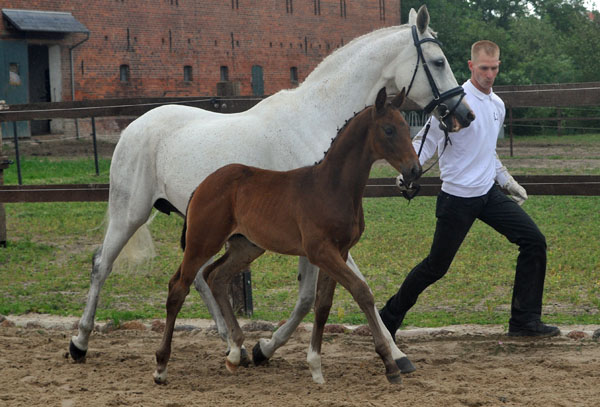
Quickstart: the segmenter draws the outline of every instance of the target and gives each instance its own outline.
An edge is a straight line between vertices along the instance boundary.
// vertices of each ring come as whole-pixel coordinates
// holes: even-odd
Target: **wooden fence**
[[[124,116],[138,116],[153,108],[167,104],[180,104],[202,108],[211,111],[225,113],[241,112],[247,110],[259,102],[262,98],[234,97],[212,97],[208,98],[140,98],[97,100],[90,101],[42,103],[9,106],[7,110],[0,110],[0,123],[33,120],[43,120],[61,118],[91,118],[96,172],[98,172],[94,118],[99,117]],[[512,108],[544,106],[552,107],[571,106],[600,106],[600,82],[579,84],[496,87],[495,91],[506,103],[510,136],[510,154],[513,154],[512,125],[519,119],[513,119]],[[6,245],[5,217],[3,203],[32,202],[40,202],[107,201],[109,189],[108,184],[62,185],[30,185],[6,186],[2,185],[2,170],[7,167],[8,161],[3,157],[0,143],[0,245]],[[516,180],[525,187],[529,195],[577,195],[600,196],[600,176],[515,176]],[[234,304],[247,315],[252,315],[252,297],[249,271],[245,271],[234,284],[232,295]],[[401,196],[393,178],[370,179],[365,192],[365,197],[390,197]],[[440,191],[441,181],[436,177],[425,177],[420,181],[421,187],[420,196],[434,196]],[[15,128],[14,139],[19,179],[21,185],[17,132]],[[402,107],[406,110],[418,110],[417,106],[409,102]],[[557,116],[556,121],[561,122],[562,118]]]

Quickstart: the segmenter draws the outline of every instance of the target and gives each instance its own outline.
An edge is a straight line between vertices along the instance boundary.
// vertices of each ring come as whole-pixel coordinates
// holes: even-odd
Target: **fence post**
[[[4,204],[0,202],[0,246],[6,248],[7,244],[6,219],[6,216]],[[2,139],[3,141],[2,132],[2,128],[0,124],[0,186],[3,185],[3,174],[4,162],[5,160],[2,154]],[[1,100],[0,103],[0,110],[3,110],[7,108],[5,101]]]

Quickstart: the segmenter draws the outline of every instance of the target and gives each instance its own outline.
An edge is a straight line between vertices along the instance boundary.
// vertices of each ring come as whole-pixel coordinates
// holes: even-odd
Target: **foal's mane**
[[[367,106],[358,112],[355,112],[353,116],[347,120],[345,122],[343,126],[337,130],[336,136],[331,139],[331,143],[328,149],[324,152],[324,157],[320,160],[315,162],[314,165],[320,164],[325,158],[335,142],[339,137],[340,135],[347,127],[353,119],[365,110],[369,108],[371,106]]]

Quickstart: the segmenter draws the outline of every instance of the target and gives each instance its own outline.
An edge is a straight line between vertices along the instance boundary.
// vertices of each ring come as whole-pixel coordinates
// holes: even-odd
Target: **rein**
[[[428,103],[424,109],[427,114],[431,114],[437,107],[440,114],[440,129],[444,131],[445,140],[444,144],[444,148],[434,163],[427,168],[422,174],[424,174],[432,168],[439,160],[450,142],[448,126],[443,120],[448,116],[452,114],[461,102],[465,95],[464,89],[460,86],[451,89],[442,93],[440,93],[426,61],[423,55],[422,44],[428,42],[432,42],[442,47],[441,42],[435,38],[428,37],[421,39],[418,38],[417,29],[414,24],[411,28],[413,40],[417,53],[417,61],[415,67],[406,95],[408,97],[420,65],[422,66],[427,78],[433,94],[433,99]],[[420,189],[420,185],[411,183],[410,185],[405,185],[402,179],[397,179],[397,185],[402,191],[402,195],[409,201],[417,195]],[[431,119],[427,122],[418,153],[418,157],[420,157],[425,140],[431,125]],[[450,109],[445,102],[456,96],[460,96],[455,104]]]

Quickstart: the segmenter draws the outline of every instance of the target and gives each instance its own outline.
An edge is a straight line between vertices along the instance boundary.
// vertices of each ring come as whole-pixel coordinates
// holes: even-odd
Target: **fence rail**
[[[0,185],[0,203],[35,202],[74,202],[107,201],[109,193],[109,184],[71,184],[67,185]],[[545,176],[515,176],[516,180],[526,189],[529,195],[559,195],[600,196],[600,176]],[[370,198],[402,196],[400,190],[396,187],[394,178],[373,178],[368,181],[364,196]],[[441,180],[437,177],[423,177],[419,182],[421,186],[419,196],[434,196],[439,193],[441,186]]]

